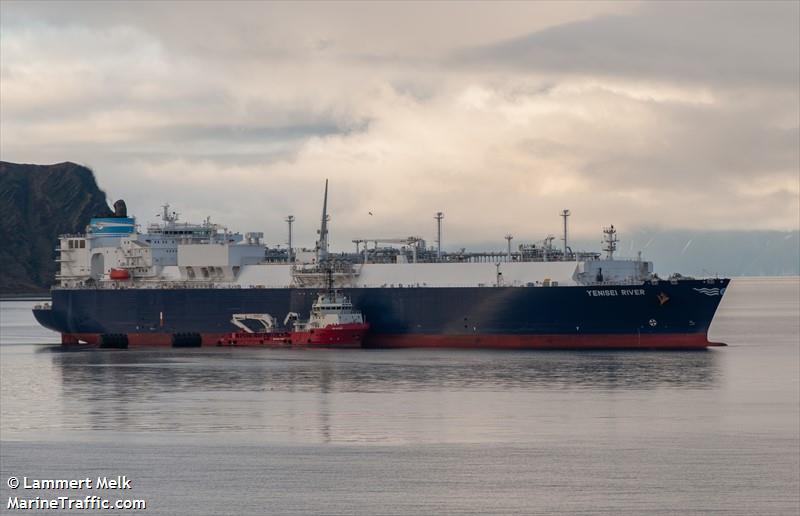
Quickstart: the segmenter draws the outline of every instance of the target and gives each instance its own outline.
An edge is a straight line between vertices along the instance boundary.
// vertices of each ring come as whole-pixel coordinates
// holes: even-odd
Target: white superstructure
[[[324,328],[333,325],[364,324],[364,318],[360,311],[356,310],[348,297],[338,292],[332,290],[327,292],[319,293],[317,298],[312,306],[309,321],[296,321],[294,325],[294,331],[307,331]]]
[[[480,287],[544,287],[599,284],[639,284],[654,278],[652,261],[614,258],[617,240],[615,227],[604,228],[606,258],[594,253],[572,252],[566,242],[566,218],[564,214],[564,249],[557,249],[551,244],[555,237],[549,236],[540,244],[522,244],[512,253],[510,236],[507,250],[494,253],[443,253],[438,246],[429,249],[421,237],[354,239],[356,253],[333,254],[328,249],[327,183],[318,241],[313,252],[294,248],[291,252],[267,248],[263,242],[263,233],[233,233],[207,219],[201,224],[180,223],[177,214],[164,205],[160,223],[149,225],[144,233],[140,232],[134,218],[127,218],[124,202],[117,203],[121,208],[114,217],[92,219],[85,235],[64,235],[60,238],[58,286],[69,288],[163,288],[186,287],[243,288],[320,288],[332,273],[332,286],[356,288]],[[388,243],[401,247],[378,247]]]

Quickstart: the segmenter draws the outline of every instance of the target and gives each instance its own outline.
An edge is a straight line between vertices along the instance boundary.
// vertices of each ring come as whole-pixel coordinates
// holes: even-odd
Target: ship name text
[[[645,289],[592,289],[585,292],[591,297],[604,297],[627,296],[645,296]]]

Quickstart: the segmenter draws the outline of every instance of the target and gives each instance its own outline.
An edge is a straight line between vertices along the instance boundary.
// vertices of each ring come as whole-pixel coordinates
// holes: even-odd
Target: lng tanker
[[[235,233],[207,219],[201,224],[184,223],[165,205],[159,221],[141,231],[122,200],[115,203],[115,216],[92,219],[84,234],[61,235],[57,249],[60,268],[49,302],[34,308],[34,315],[41,325],[60,333],[63,345],[97,345],[104,347],[217,345],[239,327],[240,314],[265,314],[277,321],[290,321],[292,314],[310,314],[325,284],[347,299],[369,324],[360,346],[379,348],[420,347],[550,349],[646,348],[697,349],[715,345],[707,340],[707,332],[730,279],[715,278],[693,279],[676,274],[659,279],[648,260],[616,257],[618,238],[614,225],[603,229],[603,253],[572,251],[567,240],[568,209],[563,211],[563,247],[553,245],[553,236],[512,249],[510,234],[506,252],[442,252],[441,245],[442,212],[437,213],[437,245],[429,247],[422,237],[354,238],[355,253],[329,252],[326,181],[319,235],[313,250],[292,246],[292,215],[287,218],[290,239],[286,248],[270,248],[263,243],[263,232]]]

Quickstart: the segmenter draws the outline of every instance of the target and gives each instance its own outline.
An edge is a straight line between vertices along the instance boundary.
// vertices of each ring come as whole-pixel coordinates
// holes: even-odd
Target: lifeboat
[[[109,276],[111,280],[126,280],[130,279],[130,275],[128,271],[124,269],[118,269],[112,268],[110,271]]]

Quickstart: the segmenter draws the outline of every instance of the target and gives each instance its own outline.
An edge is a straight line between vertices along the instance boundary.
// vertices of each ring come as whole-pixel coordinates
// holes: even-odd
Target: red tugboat
[[[304,322],[298,321],[296,312],[288,314],[283,324],[292,330],[286,331],[276,328],[275,319],[269,314],[233,314],[231,322],[243,330],[226,335],[218,342],[218,346],[255,347],[317,347],[356,348],[361,347],[365,335],[369,328],[360,311],[356,310],[347,296],[330,289],[326,292],[320,293],[312,306],[309,320]],[[260,331],[255,331],[245,324],[247,320],[255,321],[261,325]]]
[[[319,294],[312,307],[309,320],[305,322],[295,322],[293,331],[290,333],[292,346],[361,347],[364,336],[369,328],[369,324],[365,322],[362,313],[355,309],[347,296],[330,289],[326,292]]]

